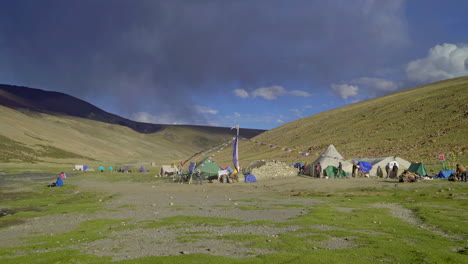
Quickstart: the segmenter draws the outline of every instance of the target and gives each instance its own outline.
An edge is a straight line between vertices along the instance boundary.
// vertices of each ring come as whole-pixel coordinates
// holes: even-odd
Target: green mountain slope
[[[443,152],[447,157],[452,152],[455,158],[454,162],[468,164],[468,77],[462,77],[404,90],[381,97],[361,102],[304,118],[284,125],[266,132],[254,138],[254,141],[277,145],[306,152],[319,153],[323,152],[329,144],[334,144],[340,153],[347,159],[362,157],[380,157],[396,155],[414,162],[437,163],[436,155]],[[259,159],[276,159],[290,162],[301,161],[312,161],[317,158],[316,154],[308,156],[287,152],[250,142],[241,141],[239,149],[241,163],[245,164],[252,160]],[[216,161],[223,163],[230,163],[230,148],[216,155]]]

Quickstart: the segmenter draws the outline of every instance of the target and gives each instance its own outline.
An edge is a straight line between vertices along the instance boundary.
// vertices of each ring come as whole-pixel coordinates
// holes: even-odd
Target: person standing
[[[202,177],[201,171],[196,171],[196,176],[197,184],[198,184],[202,185],[203,175]]]
[[[395,164],[394,164],[392,169],[391,178],[395,179],[398,178],[398,166]]]
[[[340,178],[342,178],[343,174],[342,168],[342,164],[343,163],[339,162],[338,169],[338,175],[336,175]]]
[[[316,175],[318,178],[322,178],[321,177],[322,168],[321,165],[319,161],[315,167]]]
[[[390,178],[390,163],[389,163],[385,166],[386,176],[387,174],[386,178]]]
[[[353,162],[352,171],[352,178],[355,178],[356,177],[356,173],[357,167],[356,162]]]
[[[466,170],[464,166],[460,164],[457,164],[456,167],[456,174],[459,181],[461,181],[466,182],[467,180],[467,174]]]

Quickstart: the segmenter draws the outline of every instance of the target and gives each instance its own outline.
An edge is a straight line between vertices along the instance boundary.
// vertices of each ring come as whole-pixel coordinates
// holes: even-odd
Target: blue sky
[[[231,1],[225,0],[160,0],[85,0],[81,1],[43,0],[5,0],[0,11],[0,83],[19,85],[66,93],[87,101],[107,111],[138,121],[154,123],[207,125],[231,127],[239,123],[241,127],[268,129],[314,114],[418,85],[455,77],[468,75],[468,1],[458,0],[439,1],[429,0],[338,0],[334,1],[294,0],[283,1],[277,0]]]

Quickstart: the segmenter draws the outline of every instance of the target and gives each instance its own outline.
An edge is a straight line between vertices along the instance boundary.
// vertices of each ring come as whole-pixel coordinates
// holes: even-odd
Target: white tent
[[[173,165],[162,165],[160,171],[159,175],[160,177],[167,176],[174,176],[179,173],[179,171],[177,167]]]
[[[342,167],[343,171],[350,173],[352,169],[352,163],[348,161],[345,161],[342,155],[337,151],[335,147],[332,144],[328,146],[327,150],[323,153],[312,163],[307,166],[305,171],[304,174],[312,176],[316,175],[315,168],[316,164],[320,163],[322,168],[322,177],[323,175],[323,170],[327,168],[329,166],[333,166],[338,167],[340,161],[342,163]]]
[[[379,167],[380,167],[383,172],[383,177],[387,177],[387,175],[385,171],[385,167],[387,164],[396,162],[398,164],[399,170],[401,170],[408,169],[411,164],[410,162],[399,157],[393,156],[395,157],[389,156],[391,157],[375,158],[374,159],[366,158],[357,159],[356,163],[359,161],[363,161],[368,162],[372,164],[372,168],[370,172],[369,173],[370,176],[377,176],[377,171]]]

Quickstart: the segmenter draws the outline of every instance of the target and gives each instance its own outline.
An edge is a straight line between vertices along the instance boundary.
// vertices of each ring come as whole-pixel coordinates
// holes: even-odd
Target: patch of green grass
[[[111,231],[120,230],[131,229],[134,227],[121,225],[130,219],[96,219],[94,220],[89,220],[81,223],[80,227],[72,231],[57,235],[52,236],[46,235],[29,238],[26,239],[30,249],[49,249],[78,244],[87,243],[109,237],[107,236]]]
[[[38,184],[34,184],[33,191],[26,193],[22,193],[20,199],[11,200],[2,202],[2,206],[7,207],[16,212],[15,214],[6,216],[0,218],[0,227],[4,227],[17,221],[40,216],[52,214],[62,214],[74,212],[90,213],[102,209],[102,203],[113,197],[111,196],[104,196],[91,192],[82,192],[72,185],[67,185],[60,187],[49,188]]]
[[[300,208],[304,207],[304,205],[298,204],[271,204],[272,206],[276,206],[286,208],[292,208],[290,207]]]
[[[36,151],[24,144],[10,139],[10,138],[0,135],[0,163],[6,163],[14,161],[17,161],[31,163],[35,163],[39,161],[36,157]]]
[[[41,149],[36,152],[38,156],[42,157],[46,157],[60,159],[72,158],[73,159],[83,159],[92,161],[96,161],[94,159],[80,155],[61,149],[52,146],[46,145],[38,145]]]

